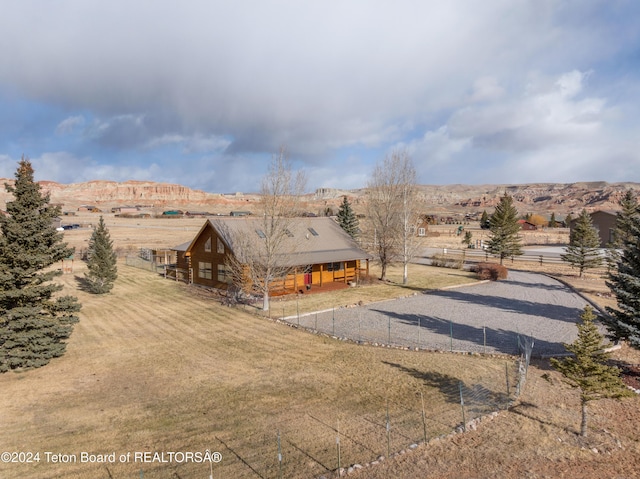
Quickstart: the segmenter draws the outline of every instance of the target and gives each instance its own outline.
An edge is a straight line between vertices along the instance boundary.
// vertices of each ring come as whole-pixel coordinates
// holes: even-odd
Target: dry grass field
[[[103,464],[79,463],[71,464],[48,462],[44,452],[69,455],[80,462],[82,451],[94,454],[153,452],[220,451],[224,462],[214,466],[214,477],[277,477],[277,432],[281,435],[284,477],[313,477],[337,466],[335,438],[340,427],[343,464],[371,461],[387,451],[385,420],[387,408],[395,426],[390,437],[390,451],[399,450],[422,437],[420,392],[427,403],[430,436],[446,433],[460,423],[459,407],[442,386],[461,381],[470,388],[482,386],[498,395],[504,390],[505,359],[470,357],[359,346],[313,335],[224,306],[184,285],[138,269],[121,265],[119,278],[111,295],[93,296],[75,289],[83,265],[76,264],[74,273],[63,276],[67,292],[73,291],[83,304],[81,320],[74,330],[65,356],[40,369],[0,375],[0,421],[2,428],[0,451],[40,452],[39,464],[0,463],[0,477],[45,478],[114,478],[137,477],[142,470],[145,478],[208,477],[209,463],[136,463],[131,461]]]
[[[467,433],[443,437],[461,421],[454,386],[461,382],[468,388],[486,390],[498,397],[504,392],[505,364],[510,372],[514,362],[507,359],[360,346],[305,332],[260,317],[247,310],[224,307],[198,290],[122,264],[119,278],[111,295],[95,296],[79,291],[76,276],[82,276],[84,265],[76,260],[73,273],[62,276],[66,290],[78,296],[84,306],[65,355],[42,369],[0,375],[0,451],[40,452],[40,463],[0,463],[0,478],[205,478],[211,473],[209,463],[183,462],[135,462],[135,452],[221,452],[223,462],[213,465],[213,478],[287,478],[328,477],[337,464],[336,438],[339,430],[342,466],[367,462],[387,453],[386,417],[390,417],[389,451],[398,451],[423,437],[420,393],[425,398],[429,443],[353,474],[357,478],[624,478],[639,477],[640,444],[638,398],[593,403],[590,438],[579,439],[579,398],[544,361],[530,367],[523,396],[515,406]],[[159,220],[119,219],[104,215],[116,247],[122,251],[175,245],[191,239],[205,221],[201,219]],[[389,283],[300,298],[298,306],[308,310],[409,294],[413,290]],[[429,289],[473,280],[466,272],[416,266],[411,269],[412,287]],[[568,271],[561,273],[597,300],[602,278],[577,279]],[[64,232],[68,243],[81,249],[90,236],[89,228]],[[82,453],[115,454],[115,463],[80,463]],[[640,363],[639,354],[625,348],[615,353],[622,362]],[[273,302],[273,310],[294,311],[295,299]],[[56,453],[78,458],[78,463],[53,462]],[[279,448],[283,458],[281,471],[277,460]]]

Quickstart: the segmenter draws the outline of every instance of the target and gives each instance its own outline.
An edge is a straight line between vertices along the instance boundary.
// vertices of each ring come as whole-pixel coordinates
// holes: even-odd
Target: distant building
[[[600,239],[600,247],[604,248],[613,242],[613,238],[615,227],[617,212],[609,210],[603,210],[599,211],[595,211],[590,214],[592,223],[594,227],[598,232]],[[576,219],[575,219],[570,222],[570,232],[575,227]]]
[[[525,220],[518,220],[518,224],[519,224],[522,230],[529,231],[534,231],[538,229],[537,225]]]

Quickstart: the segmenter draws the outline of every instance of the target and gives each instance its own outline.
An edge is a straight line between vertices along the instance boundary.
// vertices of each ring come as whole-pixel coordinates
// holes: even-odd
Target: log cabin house
[[[291,222],[287,231],[287,251],[280,254],[279,263],[289,268],[290,272],[285,277],[274,280],[272,293],[289,293],[308,290],[316,286],[321,287],[330,283],[341,282],[347,284],[357,283],[362,276],[368,276],[370,255],[361,249],[356,243],[333,219],[325,217],[296,218]],[[263,223],[260,218],[240,217],[216,217],[208,220],[192,241],[176,246],[177,258],[175,277],[193,284],[221,289],[227,289],[231,281],[227,268],[227,255],[242,259],[243,251],[236,251],[246,242],[234,241],[234,238],[245,237],[253,238],[255,243],[264,240]]]

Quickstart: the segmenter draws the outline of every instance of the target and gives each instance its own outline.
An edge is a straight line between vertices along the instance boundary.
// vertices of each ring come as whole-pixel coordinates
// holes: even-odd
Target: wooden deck
[[[333,282],[325,282],[322,286],[316,285],[312,285],[310,289],[307,289],[305,286],[298,288],[297,293],[305,295],[322,293],[340,290],[349,288],[349,284],[339,281]],[[271,297],[275,297],[296,294],[296,291],[292,290],[285,291],[275,291],[271,293]]]

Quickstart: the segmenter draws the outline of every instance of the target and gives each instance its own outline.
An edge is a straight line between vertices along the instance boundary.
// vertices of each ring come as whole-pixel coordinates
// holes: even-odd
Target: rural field
[[[370,463],[380,456],[394,455],[378,464],[353,473],[351,477],[382,478],[475,478],[636,477],[640,450],[638,398],[593,403],[589,438],[579,438],[579,398],[543,360],[530,366],[523,393],[508,411],[503,409],[508,400],[505,373],[514,389],[516,358],[427,352],[364,346],[310,333],[258,316],[255,310],[224,307],[202,291],[120,263],[119,278],[111,294],[96,297],[77,289],[85,265],[76,259],[73,272],[62,276],[66,293],[77,295],[84,306],[65,355],[41,369],[0,375],[0,451],[39,453],[39,463],[0,463],[0,477],[47,478],[217,478],[277,478],[335,477],[335,467]],[[187,241],[200,229],[203,219],[157,220],[118,219],[104,215],[117,249],[134,252],[141,247],[168,247]],[[303,307],[310,310],[407,295],[407,290],[396,283],[400,271],[394,270],[388,284],[375,284],[324,295],[309,295]],[[432,289],[475,280],[463,271],[414,265],[411,270],[411,289]],[[461,422],[458,387],[487,399],[484,404],[468,402],[466,420],[498,410],[498,415],[463,434],[449,435]],[[221,453],[221,463],[180,460],[165,461],[171,452],[204,454],[207,450]],[[600,279],[577,280],[569,270],[558,273],[599,300]],[[87,243],[91,229],[65,231],[65,239],[78,248]],[[615,356],[622,362],[640,363],[640,355],[623,347]],[[273,302],[274,310],[296,308],[294,299]],[[84,452],[103,462],[82,462]]]

